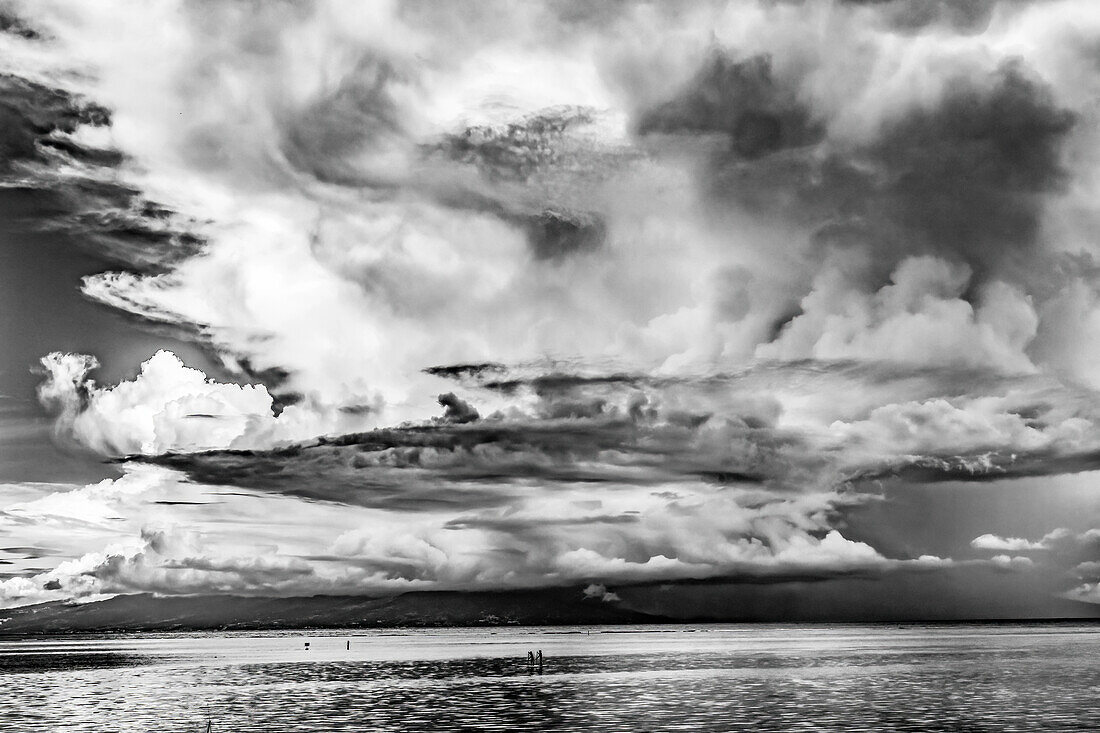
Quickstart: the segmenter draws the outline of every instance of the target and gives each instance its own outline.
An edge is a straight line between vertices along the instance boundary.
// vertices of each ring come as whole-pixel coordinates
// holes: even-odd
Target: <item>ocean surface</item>
[[[0,640],[0,729],[7,731],[206,731],[331,731],[446,730],[751,731],[1059,731],[1100,729],[1100,625],[1066,624],[1019,625],[714,625],[655,627],[531,628],[135,634]],[[527,664],[527,652],[543,651],[542,669]]]

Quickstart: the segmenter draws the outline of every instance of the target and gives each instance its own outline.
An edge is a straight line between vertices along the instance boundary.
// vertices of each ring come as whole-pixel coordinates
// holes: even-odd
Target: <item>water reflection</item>
[[[204,730],[208,719],[213,731],[554,730],[888,730],[1058,731],[1100,729],[1100,707],[1094,703],[1100,671],[1091,661],[1100,649],[1100,634],[1083,626],[1016,628],[821,628],[713,627],[706,634],[630,632],[586,637],[555,635],[545,630],[462,630],[353,636],[350,650],[343,636],[313,636],[311,650],[303,651],[302,635],[173,635],[0,644],[0,668],[6,694],[0,697],[0,720],[16,731],[133,731]],[[525,653],[534,643],[546,650],[543,675],[530,674]]]
[[[32,652],[0,654],[0,675],[7,673],[28,673],[83,669],[107,669],[157,663],[156,657],[105,651],[84,653],[80,652],[59,654],[55,653],[40,653]]]

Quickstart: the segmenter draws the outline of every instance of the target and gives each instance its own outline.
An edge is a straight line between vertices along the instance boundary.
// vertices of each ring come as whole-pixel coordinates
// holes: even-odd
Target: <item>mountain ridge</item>
[[[56,601],[0,611],[0,636],[48,634],[143,631],[266,630],[298,628],[357,628],[666,623],[672,619],[631,609],[586,596],[580,587],[511,591],[415,591],[392,596],[340,596],[276,597],[231,595],[159,596],[149,593],[121,595],[109,599],[87,603]]]

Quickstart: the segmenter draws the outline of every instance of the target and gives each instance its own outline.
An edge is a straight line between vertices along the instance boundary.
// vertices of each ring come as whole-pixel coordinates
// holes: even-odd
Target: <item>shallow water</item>
[[[466,629],[387,631],[145,634],[0,641],[0,730],[22,731],[202,731],[210,720],[212,731],[547,730],[651,731],[668,730],[1066,731],[1100,729],[1100,626],[1062,625],[736,626]],[[542,674],[526,665],[526,651],[543,650]]]

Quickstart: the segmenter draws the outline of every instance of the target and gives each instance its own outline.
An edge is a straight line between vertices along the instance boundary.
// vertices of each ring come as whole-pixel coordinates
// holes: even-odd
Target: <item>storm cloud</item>
[[[623,584],[728,580],[789,582],[964,572],[1058,577],[1066,597],[1096,601],[1090,521],[1061,506],[1048,527],[983,526],[972,507],[965,540],[930,549],[915,519],[897,541],[867,517],[904,529],[908,506],[895,492],[1034,481],[1035,490],[1100,468],[1100,291],[1097,287],[1095,53],[1100,17],[1091,3],[1011,0],[642,2],[455,5],[396,2],[356,6],[319,0],[285,5],[162,3],[136,7],[14,3],[0,18],[7,129],[0,143],[3,185],[53,192],[63,204],[53,221],[117,264],[82,279],[83,296],[150,329],[194,341],[216,366],[199,368],[157,347],[134,357],[131,373],[99,384],[96,347],[43,345],[39,396],[60,445],[111,461],[125,475],[35,498],[36,488],[19,484],[0,521],[17,533],[40,521],[44,547],[87,510],[86,551],[59,546],[57,569],[25,568],[4,587],[8,601],[121,592],[335,593],[577,584],[610,603],[629,596]],[[275,506],[292,518],[298,508],[325,532],[268,523]],[[244,539],[204,531],[235,523]]]

